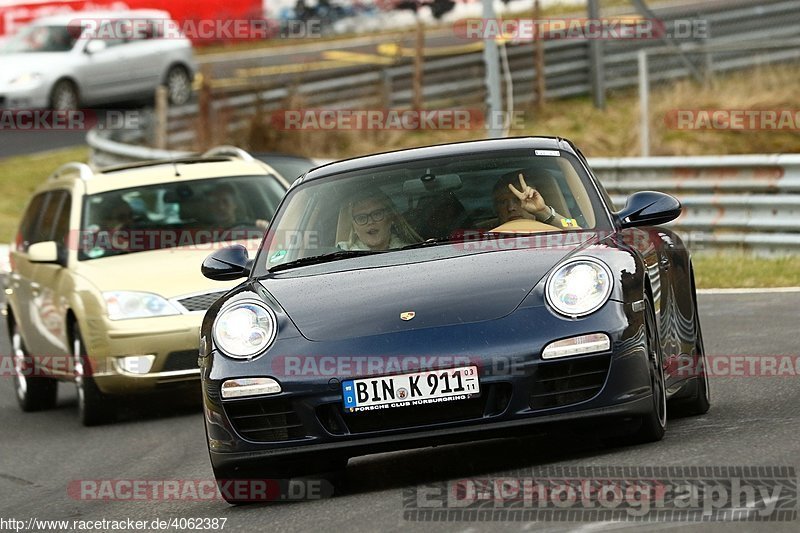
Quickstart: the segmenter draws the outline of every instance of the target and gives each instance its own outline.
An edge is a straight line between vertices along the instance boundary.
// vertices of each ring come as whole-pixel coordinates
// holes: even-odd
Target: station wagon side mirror
[[[98,53],[106,49],[107,45],[105,41],[100,39],[94,39],[89,42],[85,48],[85,52],[90,55]]]
[[[624,208],[615,214],[622,228],[656,225],[667,223],[677,218],[681,214],[682,204],[674,197],[664,193],[653,191],[639,191],[629,197]]]
[[[216,251],[205,258],[202,264],[201,269],[202,274],[207,278],[218,281],[225,281],[238,279],[243,277],[247,277],[250,273],[252,263],[249,259],[247,249],[239,243]]]
[[[58,248],[56,241],[45,241],[36,243],[30,245],[27,251],[29,261],[32,263],[59,263]]]

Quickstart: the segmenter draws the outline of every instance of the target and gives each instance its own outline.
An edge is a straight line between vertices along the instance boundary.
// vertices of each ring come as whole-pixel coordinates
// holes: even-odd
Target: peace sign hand
[[[519,177],[521,191],[517,189],[513,184],[509,183],[507,188],[519,199],[522,208],[535,216],[546,211],[549,213],[548,208],[541,194],[535,189],[526,184],[523,174],[520,172]]]

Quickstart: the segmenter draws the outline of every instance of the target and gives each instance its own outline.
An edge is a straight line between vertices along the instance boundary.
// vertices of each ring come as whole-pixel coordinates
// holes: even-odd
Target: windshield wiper
[[[404,246],[395,250],[407,250],[445,244],[461,243],[465,240],[462,238],[456,239],[448,237],[444,237],[440,238],[431,238],[424,241],[419,242]]]
[[[278,265],[267,270],[270,272],[275,272],[291,268],[325,263],[345,259],[387,252],[383,250],[376,251],[372,250],[341,250],[339,251],[302,258]]]

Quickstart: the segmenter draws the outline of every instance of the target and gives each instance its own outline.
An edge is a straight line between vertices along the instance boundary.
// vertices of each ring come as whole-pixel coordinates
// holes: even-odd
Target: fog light
[[[138,355],[136,356],[132,356],[120,357],[116,359],[117,364],[119,369],[124,372],[134,374],[145,374],[149,373],[153,365],[155,359],[155,355]]]
[[[282,389],[279,383],[275,380],[271,378],[239,378],[225,381],[221,387],[221,392],[222,398],[238,398],[252,396],[274,394],[280,393]]]
[[[603,333],[593,333],[574,337],[557,341],[547,345],[542,354],[542,359],[550,359],[606,351],[610,349],[611,342],[609,336]]]

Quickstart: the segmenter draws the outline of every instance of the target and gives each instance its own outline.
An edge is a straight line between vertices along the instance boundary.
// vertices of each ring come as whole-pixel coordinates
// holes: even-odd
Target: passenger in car
[[[239,221],[237,217],[237,202],[235,189],[230,184],[219,184],[210,193],[208,206],[211,219],[218,229],[227,229],[237,225]]]
[[[337,247],[343,250],[385,250],[404,246],[423,240],[401,215],[396,212],[390,198],[378,190],[366,190],[352,198],[346,208],[351,227],[349,240],[337,243]]]
[[[130,233],[135,223],[135,216],[132,208],[122,197],[108,198],[107,204],[103,205],[102,212],[102,221],[101,228],[107,232],[107,242],[112,250],[128,250],[130,246]]]
[[[501,224],[514,220],[521,219],[536,220],[545,224],[556,226],[559,221],[572,219],[556,212],[545,200],[536,188],[530,186],[527,182],[536,183],[537,179],[528,171],[520,170],[502,175],[493,187],[493,203]]]

